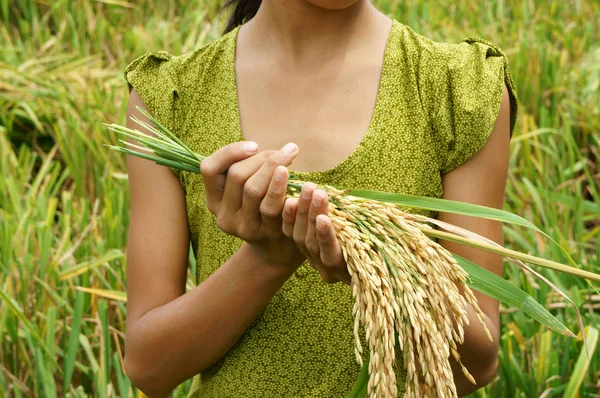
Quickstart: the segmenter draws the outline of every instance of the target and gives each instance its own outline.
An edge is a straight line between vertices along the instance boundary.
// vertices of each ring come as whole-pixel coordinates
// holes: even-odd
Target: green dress
[[[380,86],[371,123],[362,141],[352,154],[335,167],[322,172],[293,172],[302,180],[332,185],[434,197],[442,197],[441,176],[465,162],[482,147],[492,130],[498,114],[505,83],[509,90],[511,99],[511,135],[515,124],[517,107],[515,91],[505,54],[495,45],[479,39],[468,39],[458,44],[436,43],[420,35],[401,23],[394,21],[386,46]],[[282,287],[234,347],[211,368],[194,379],[191,397],[223,398],[228,397],[344,397],[351,389],[360,370],[355,361],[351,290],[344,284],[331,285],[322,282],[317,272],[305,263]],[[243,140],[240,125],[234,64],[236,39],[239,27],[216,41],[185,55],[173,56],[165,52],[149,53],[137,59],[126,68],[125,75],[130,89],[135,88],[153,114],[197,153],[208,155],[230,143]],[[200,175],[173,169],[185,190],[191,241],[197,260],[197,282],[202,283],[241,246],[242,241],[218,230],[213,216],[205,207],[205,191]],[[400,361],[398,373],[399,396],[403,395],[405,375]],[[419,213],[435,217],[435,212],[421,211]]]

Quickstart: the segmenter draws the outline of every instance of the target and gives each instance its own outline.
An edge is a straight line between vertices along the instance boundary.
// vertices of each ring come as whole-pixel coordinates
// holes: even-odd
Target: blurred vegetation
[[[220,36],[224,17],[218,15],[220,1],[148,0],[0,0],[0,239],[0,396],[28,396],[132,396],[136,393],[123,371],[123,333],[125,325],[125,253],[128,218],[128,192],[124,158],[102,145],[115,140],[101,122],[124,122],[127,88],[121,72],[127,63],[147,51],[166,50],[177,55],[196,49]],[[520,98],[520,115],[511,147],[510,171],[505,209],[530,219],[565,247],[581,266],[600,273],[600,167],[600,3],[593,0],[565,0],[425,1],[376,0],[375,4],[384,12],[434,40],[457,42],[470,35],[485,38],[501,46],[507,53]],[[500,369],[494,383],[474,395],[481,397],[600,396],[600,355],[586,355],[581,342],[548,332],[513,308],[503,308]],[[573,330],[578,329],[574,310],[544,285],[510,265],[505,266],[505,277],[531,294]],[[544,273],[576,301],[587,325],[599,325],[600,296],[577,278]],[[506,227],[504,236],[509,247],[565,262],[562,254],[535,232]],[[174,390],[173,397],[185,396],[189,382]],[[187,285],[194,286],[191,272]]]

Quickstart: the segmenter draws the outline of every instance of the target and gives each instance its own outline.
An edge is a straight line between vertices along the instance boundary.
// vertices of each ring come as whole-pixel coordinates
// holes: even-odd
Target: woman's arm
[[[127,320],[125,365],[127,373],[135,385],[151,397],[164,397],[181,382],[201,372],[219,359],[235,344],[276,292],[294,271],[294,267],[275,264],[258,256],[256,250],[246,243],[209,278],[190,292],[185,293],[185,282],[188,262],[189,236],[184,192],[176,176],[167,168],[142,159],[127,156],[131,198],[131,217],[127,255]],[[130,116],[144,117],[134,107],[145,106],[138,94],[133,90],[128,107],[128,124],[133,128]],[[232,158],[242,159],[241,153],[230,150]],[[218,167],[227,168],[225,162]],[[287,178],[282,183],[285,188]]]
[[[462,165],[443,175],[443,199],[459,201],[501,209],[503,205],[508,168],[509,152],[509,129],[510,107],[508,92],[505,87],[499,114],[492,132],[482,149]],[[497,360],[500,332],[499,305],[498,301],[474,290],[480,307],[486,316],[486,324],[493,337],[493,342],[486,336],[471,308],[469,308],[470,326],[465,327],[465,343],[458,348],[462,361],[477,382],[476,386],[469,382],[463,374],[460,366],[451,356],[451,363],[459,396],[464,396],[488,384],[496,374],[498,364]],[[501,244],[503,243],[502,226],[500,222],[448,213],[439,213],[438,219],[467,229]],[[440,244],[447,249],[497,274],[502,276],[502,257],[477,249],[446,241],[440,240]]]

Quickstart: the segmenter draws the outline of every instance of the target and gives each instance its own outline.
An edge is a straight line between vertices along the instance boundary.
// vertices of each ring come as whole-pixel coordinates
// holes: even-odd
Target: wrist
[[[268,278],[278,279],[282,279],[286,280],[295,272],[302,262],[299,262],[297,265],[293,264],[282,264],[270,258],[263,248],[245,241],[240,251],[243,251],[243,255],[247,257],[253,265],[253,268],[260,272]]]

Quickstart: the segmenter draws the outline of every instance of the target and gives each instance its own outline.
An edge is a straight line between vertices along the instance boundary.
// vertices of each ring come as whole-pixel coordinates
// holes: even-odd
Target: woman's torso
[[[351,290],[344,284],[324,284],[316,271],[305,263],[284,285],[228,354],[195,380],[190,397],[344,397],[351,389],[361,368],[355,363]],[[434,129],[429,97],[434,95],[439,70],[445,69],[446,56],[460,47],[437,53],[435,44],[394,20],[386,46],[379,90],[369,127],[355,150],[334,167],[322,172],[294,172],[300,180],[331,185],[434,197],[442,197],[442,172],[450,139]],[[128,66],[126,76],[131,87],[135,87],[152,111],[195,152],[206,155],[230,143],[243,140],[236,88],[235,55],[238,28],[216,41],[192,53],[177,58],[162,52],[146,55]],[[175,171],[185,189],[190,235],[197,262],[197,283],[204,281],[242,245],[241,240],[223,233],[217,228],[214,217],[206,208],[204,188],[200,174]],[[485,61],[487,48],[463,49],[477,63]],[[456,162],[462,162],[484,142],[484,137],[458,156]],[[404,374],[401,363],[397,371],[400,396],[403,390]],[[432,211],[407,209],[430,216],[436,216]],[[489,67],[502,67],[502,60]],[[494,85],[494,102],[499,93]]]
[[[344,284],[329,285],[323,282],[316,271],[305,263],[284,285],[234,348],[215,366],[194,383],[196,390],[190,395],[201,397],[285,397],[343,397],[350,391],[360,369],[354,358],[352,299],[351,290]],[[427,126],[427,117],[415,103],[418,99],[416,76],[401,74],[405,68],[398,52],[401,26],[394,23],[385,54],[381,85],[371,123],[357,148],[336,166],[324,172],[310,173],[294,173],[302,180],[333,185],[441,197],[441,183],[431,134]],[[235,89],[234,54],[237,29],[221,40],[215,51],[217,60],[205,76],[211,83],[198,90],[196,103],[201,104],[209,97],[211,102],[198,108],[214,110],[189,119],[184,131],[204,132],[192,141],[192,149],[201,153],[210,153],[229,143],[243,139]],[[241,241],[220,232],[216,227],[214,217],[205,209],[203,185],[198,175],[186,174],[187,200],[191,233],[198,259],[198,282],[203,281],[239,248]],[[398,382],[402,386],[402,374]]]

